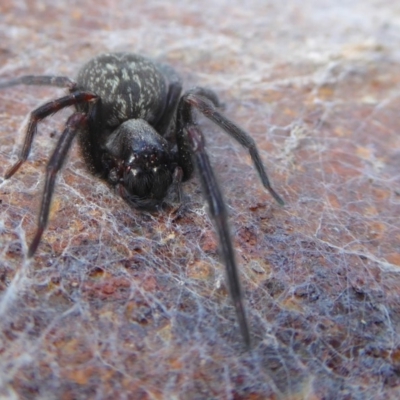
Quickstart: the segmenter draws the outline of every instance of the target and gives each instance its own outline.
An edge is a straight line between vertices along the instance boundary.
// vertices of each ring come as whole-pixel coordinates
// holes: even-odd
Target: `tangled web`
[[[218,257],[218,244],[196,178],[184,185],[184,203],[178,208],[171,205],[156,213],[134,211],[85,169],[77,149],[73,150],[58,181],[49,223],[36,257],[28,262],[23,255],[35,229],[45,165],[68,113],[66,110],[41,124],[32,157],[10,181],[0,179],[0,395],[10,398],[225,398],[227,399],[304,398],[305,399],[382,399],[400,396],[400,106],[398,59],[378,46],[348,49],[334,57],[312,58],[308,42],[308,58],[293,50],[294,59],[285,58],[277,45],[259,52],[254,37],[264,38],[275,30],[266,31],[262,4],[254,0],[247,13],[255,12],[250,21],[237,12],[234,1],[229,8],[233,25],[245,33],[239,41],[228,18],[223,33],[212,32],[214,12],[200,19],[209,29],[199,37],[188,26],[150,25],[143,23],[132,28],[128,17],[113,14],[121,29],[101,34],[101,28],[85,31],[90,51],[84,46],[76,47],[76,30],[66,31],[65,48],[61,47],[57,58],[44,46],[51,34],[36,38],[29,54],[32,58],[29,71],[18,47],[12,56],[0,52],[0,75],[58,72],[70,75],[95,51],[151,48],[150,37],[157,41],[155,54],[181,71],[189,84],[210,85],[218,91],[227,108],[223,111],[253,134],[275,187],[286,201],[286,207],[277,206],[263,189],[247,154],[209,122],[200,120],[207,135],[208,148],[229,207],[233,235],[254,348],[246,353]],[[0,92],[0,177],[14,161],[20,142],[16,134],[29,111],[46,99],[56,97],[53,89],[19,87]],[[104,4],[96,8],[93,20],[83,20],[90,27],[109,9]],[[59,60],[74,49],[78,58],[64,68]],[[161,18],[157,7],[144,6],[148,18]],[[261,43],[279,43],[285,32],[270,37]],[[189,8],[181,14],[196,19],[196,10]],[[22,30],[15,33],[21,40],[30,33]],[[11,31],[0,27],[11,44]],[[190,57],[185,37],[192,37]],[[215,46],[212,59],[208,55],[210,46]],[[165,7],[170,17],[175,10]],[[240,58],[245,49],[249,58]]]

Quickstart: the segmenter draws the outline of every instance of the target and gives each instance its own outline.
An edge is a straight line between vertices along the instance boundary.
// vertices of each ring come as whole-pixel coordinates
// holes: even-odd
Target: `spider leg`
[[[168,133],[170,125],[176,110],[177,106],[179,102],[182,89],[182,83],[181,79],[177,73],[169,66],[164,64],[160,64],[159,67],[164,73],[167,78],[168,82],[168,91],[165,109],[164,108],[163,114],[160,119],[155,126],[156,131],[162,136]]]
[[[67,121],[65,129],[60,137],[56,147],[52,155],[46,168],[46,173],[45,186],[43,192],[39,217],[38,226],[33,240],[28,251],[28,258],[32,257],[36,251],[47,223],[48,219],[51,201],[54,190],[56,176],[61,167],[70,148],[73,140],[79,129],[87,120],[87,115],[80,113],[74,113]]]
[[[203,135],[199,129],[193,124],[189,123],[183,131],[191,148],[200,178],[204,194],[209,206],[209,211],[214,221],[220,243],[222,255],[226,266],[228,283],[231,295],[235,308],[242,335],[247,348],[250,348],[250,335],[243,302],[239,276],[235,258],[234,251],[229,230],[227,213],[224,201],[208,157],[205,148]]]
[[[18,159],[15,164],[6,171],[5,175],[5,179],[9,179],[20,167],[26,160],[29,155],[34,137],[37,131],[37,123],[52,114],[66,107],[80,103],[90,102],[98,98],[96,95],[90,92],[78,91],[47,103],[32,111],[30,117],[23,147]]]
[[[183,171],[181,167],[177,166],[174,171],[173,174],[173,179],[172,183],[171,188],[176,195],[176,199],[177,203],[181,203],[182,199],[182,195],[181,184],[183,176]]]
[[[216,180],[206,152],[203,135],[197,127],[192,114],[194,107],[204,115],[223,129],[248,150],[258,173],[264,186],[279,204],[284,205],[283,201],[271,186],[263,165],[254,140],[244,131],[218,111],[219,102],[217,97],[213,91],[201,88],[194,88],[183,95],[178,106],[177,117],[177,134],[178,162],[184,172],[184,179],[188,179],[193,171],[193,163],[196,164],[206,199],[209,205],[210,212],[216,227],[222,249],[222,254],[226,267],[229,286],[243,338],[248,348],[250,347],[250,334],[243,304],[240,282],[232,242],[229,231],[227,213],[222,195]]]
[[[284,202],[271,186],[255,143],[253,139],[242,129],[218,111],[217,107],[218,105],[215,101],[216,96],[210,91],[200,88],[196,88],[187,92],[182,98],[180,105],[181,113],[188,115],[191,111],[191,106],[196,108],[205,116],[211,120],[219,126],[243,146],[248,149],[250,155],[262,182],[263,186],[269,191],[272,196],[280,205],[284,205]],[[211,92],[213,94],[212,98],[209,94]],[[191,117],[186,115],[186,119]]]
[[[63,88],[68,88],[71,90],[75,89],[76,83],[67,77],[61,76],[46,76],[26,75],[6,81],[0,83],[0,88],[6,88],[14,86],[21,84],[28,85],[40,85],[44,86],[45,85]]]

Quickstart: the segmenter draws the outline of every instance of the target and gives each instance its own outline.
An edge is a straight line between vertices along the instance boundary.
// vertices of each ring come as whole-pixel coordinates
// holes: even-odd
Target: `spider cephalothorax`
[[[88,168],[94,174],[107,181],[128,202],[136,207],[152,208],[161,203],[173,183],[177,185],[191,177],[194,167],[198,170],[206,200],[219,237],[222,257],[226,267],[229,286],[243,337],[248,347],[251,342],[243,304],[239,279],[228,225],[226,208],[207,155],[203,136],[192,115],[194,108],[218,125],[241,144],[248,149],[264,186],[279,204],[283,202],[270,185],[254,141],[249,135],[219,112],[217,96],[209,89],[195,88],[182,94],[182,84],[180,78],[172,68],[131,53],[110,53],[95,57],[82,67],[75,82],[66,77],[42,76],[25,76],[0,83],[0,89],[18,84],[35,85],[47,85],[66,88],[70,92],[65,96],[42,105],[31,113],[23,148],[18,160],[5,174],[6,179],[10,178],[28,157],[36,130],[39,121],[65,107],[74,106],[76,110],[68,119],[64,130],[48,163],[37,231],[28,251],[28,257],[34,256],[47,223],[56,176],[70,148],[73,139],[77,135]]]

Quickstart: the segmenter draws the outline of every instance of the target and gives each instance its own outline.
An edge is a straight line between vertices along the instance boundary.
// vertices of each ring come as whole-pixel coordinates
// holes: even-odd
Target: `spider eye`
[[[149,160],[149,164],[153,165],[157,163],[157,162],[160,158],[160,155],[157,155],[156,152],[154,152],[150,155]]]
[[[108,176],[109,182],[113,184],[117,184],[120,179],[118,172],[119,171],[115,168],[111,169]]]
[[[128,172],[134,176],[135,177],[136,177],[138,173],[138,169],[134,168],[131,168]]]

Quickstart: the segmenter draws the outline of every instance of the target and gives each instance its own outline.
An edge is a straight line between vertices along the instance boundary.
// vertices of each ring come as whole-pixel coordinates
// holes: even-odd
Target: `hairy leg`
[[[71,146],[72,142],[78,131],[87,121],[87,115],[80,113],[74,113],[67,121],[65,129],[60,137],[56,147],[46,167],[46,176],[45,185],[42,198],[37,230],[28,251],[28,257],[32,257],[36,251],[47,223],[49,214],[50,206],[55,184],[56,177],[62,165]]]
[[[97,99],[96,95],[90,92],[85,92],[75,92],[61,98],[54,100],[43,105],[33,111],[32,112],[30,117],[23,147],[18,159],[15,164],[8,169],[5,174],[5,179],[8,179],[17,172],[21,165],[25,162],[29,155],[34,137],[37,131],[37,123],[52,114],[66,107],[80,103],[83,103],[93,101]]]

